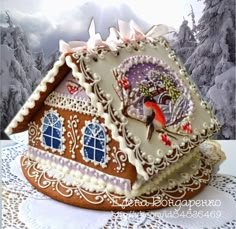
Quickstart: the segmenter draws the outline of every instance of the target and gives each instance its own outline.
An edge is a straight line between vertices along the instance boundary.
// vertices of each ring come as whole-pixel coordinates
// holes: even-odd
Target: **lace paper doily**
[[[173,207],[155,211],[143,212],[116,212],[98,211],[79,208],[64,204],[53,200],[40,193],[31,186],[22,175],[19,158],[25,147],[23,143],[18,141],[16,145],[2,149],[3,175],[2,211],[3,217],[2,228],[43,229],[52,229],[99,228],[111,229],[118,228],[182,228],[236,228],[236,218],[234,213],[236,212],[236,178],[232,176],[218,175],[213,176],[208,186],[192,200],[218,201],[217,206],[191,207],[191,215],[195,211],[204,213],[198,216],[187,215],[190,206],[182,206],[179,210]]]
[[[32,197],[40,199],[48,199],[50,198],[44,195],[45,194],[40,193],[32,186],[29,183],[25,178],[22,173],[20,163],[20,159],[22,152],[26,149],[26,145],[21,143],[22,142],[18,142],[17,144],[12,146],[3,148],[2,151],[2,184],[4,188],[4,190],[9,191],[13,191],[17,193],[21,193],[25,195],[26,196]]]

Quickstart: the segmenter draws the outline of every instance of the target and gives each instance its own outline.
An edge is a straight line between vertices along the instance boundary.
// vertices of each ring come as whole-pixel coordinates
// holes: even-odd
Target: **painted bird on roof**
[[[146,96],[145,98],[144,96],[144,101],[143,106],[144,114],[146,118],[147,134],[147,140],[149,141],[152,137],[152,135],[155,130],[157,131],[163,129],[166,125],[166,120],[164,115],[161,109],[154,98],[150,96]]]

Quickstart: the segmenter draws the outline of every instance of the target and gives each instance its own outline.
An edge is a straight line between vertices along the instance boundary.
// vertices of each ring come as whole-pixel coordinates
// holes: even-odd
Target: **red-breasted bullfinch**
[[[165,127],[166,123],[166,120],[164,115],[161,109],[158,105],[154,98],[150,96],[146,96],[144,99],[143,110],[144,110],[144,114],[146,118],[147,133],[147,140],[150,140],[152,136],[154,130],[159,130]]]

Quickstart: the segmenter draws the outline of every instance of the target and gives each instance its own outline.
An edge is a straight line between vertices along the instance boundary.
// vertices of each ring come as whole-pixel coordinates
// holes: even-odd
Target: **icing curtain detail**
[[[84,132],[83,145],[84,143],[84,157],[85,159],[100,163],[105,163],[106,143],[106,136],[104,128],[99,124],[95,123],[91,123],[87,125]]]
[[[62,136],[62,124],[60,119],[57,114],[53,113],[54,112],[50,112],[44,117],[43,122],[42,132],[43,134],[43,144],[48,147],[56,149],[62,149],[62,144],[61,140]]]

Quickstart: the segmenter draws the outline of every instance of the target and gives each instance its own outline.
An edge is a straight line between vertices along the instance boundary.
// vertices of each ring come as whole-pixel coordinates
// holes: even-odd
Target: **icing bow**
[[[87,42],[81,41],[72,41],[68,43],[64,42],[65,41],[60,40],[59,45],[60,52],[64,53],[75,52],[93,52],[99,47],[106,47],[112,51],[116,51],[119,46],[125,43],[135,41],[149,40],[151,41],[170,32],[175,30],[171,28],[162,24],[153,26],[147,33],[143,33],[140,27],[132,20],[128,23],[119,19],[118,23],[119,29],[112,27],[110,29],[110,33],[106,41],[103,41],[100,34],[95,32],[95,25],[94,20],[92,20],[89,27],[89,38]]]

